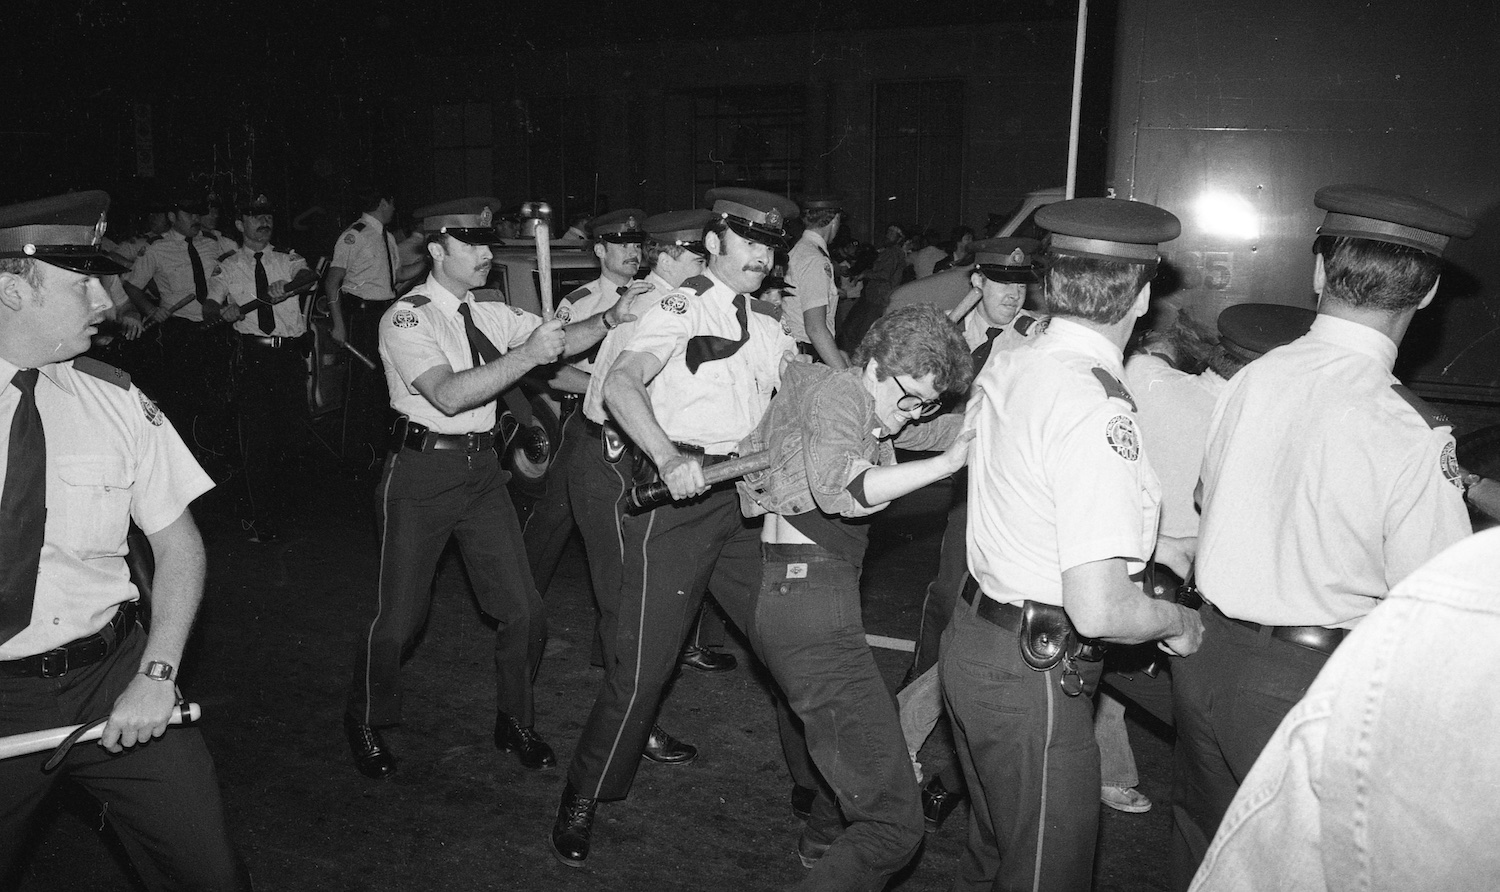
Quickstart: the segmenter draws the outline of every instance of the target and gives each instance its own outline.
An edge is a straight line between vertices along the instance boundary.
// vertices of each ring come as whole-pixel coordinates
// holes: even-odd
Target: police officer
[[[821,361],[835,369],[845,368],[847,364],[834,342],[835,319],[838,302],[838,288],[828,247],[837,236],[843,219],[842,203],[834,196],[808,196],[802,204],[804,231],[789,253],[786,282],[790,289],[783,299],[783,316],[800,352]]]
[[[1152,205],[1107,199],[1076,199],[1039,211],[1037,224],[1049,230],[1045,302],[1052,318],[1033,344],[994,355],[976,382],[966,421],[976,433],[969,473],[968,561],[971,574],[941,644],[940,675],[972,804],[970,834],[954,889],[1082,890],[1090,887],[1099,813],[1100,767],[1093,732],[1092,692],[1100,674],[1100,643],[1154,641],[1181,655],[1195,651],[1202,629],[1195,614],[1170,602],[1149,599],[1132,579],[1156,550],[1159,486],[1139,442],[1132,397],[1122,383],[1122,351],[1137,318],[1147,311],[1160,242],[1176,237],[1181,227],[1174,216]]]
[[[79,356],[111,303],[96,277],[121,271],[97,249],[109,196],[92,190],[0,208],[0,429],[10,433],[0,453],[0,704],[0,736],[104,720],[100,743],[69,748],[56,773],[42,771],[49,753],[0,760],[0,887],[13,888],[22,856],[34,843],[32,822],[58,777],[69,777],[109,805],[104,813],[149,889],[249,889],[249,880],[229,841],[212,759],[197,728],[166,729],[179,696],[174,679],[202,596],[205,550],[187,506],[213,486],[158,408],[117,369]],[[132,519],[147,533],[156,560],[149,635],[137,622],[138,596],[125,568],[127,526]]]
[[[365,452],[359,463],[370,462],[383,450],[387,423],[385,377],[381,364],[378,336],[381,318],[397,294],[396,285],[399,266],[397,241],[388,230],[395,213],[394,195],[389,190],[374,186],[363,189],[358,196],[362,215],[341,234],[335,244],[323,288],[329,304],[332,336],[337,343],[347,342],[377,364],[373,371],[361,363],[352,364],[348,403],[345,409],[356,448]]]
[[[1318,315],[1307,335],[1252,362],[1231,381],[1216,405],[1202,467],[1202,519],[1196,573],[1204,599],[1205,646],[1194,659],[1173,663],[1174,700],[1177,717],[1174,881],[1185,889],[1233,795],[1282,718],[1301,697],[1341,639],[1407,574],[1471,531],[1450,423],[1403,388],[1392,372],[1399,343],[1416,312],[1434,300],[1449,238],[1472,235],[1474,222],[1423,199],[1371,187],[1338,184],[1318,190],[1314,203],[1327,212],[1314,245]]]
[[[532,573],[539,592],[546,593],[575,524],[569,492],[573,475],[566,469],[571,466],[576,447],[584,437],[583,421],[576,409],[595,363],[592,351],[571,359],[570,365],[581,374],[566,380],[577,380],[584,386],[573,393],[565,393],[560,401],[563,424],[542,493],[525,522],[523,533]],[[557,304],[556,317],[565,322],[587,319],[614,306],[633,288],[632,297],[651,290],[645,282],[631,286],[641,263],[645,233],[640,224],[647,216],[640,209],[626,209],[599,216],[594,229],[593,251],[600,264],[600,277],[569,292]]]
[[[244,501],[242,519],[253,543],[275,542],[289,493],[284,483],[284,459],[294,447],[308,415],[306,395],[308,338],[305,318],[297,295],[316,283],[316,276],[297,252],[271,246],[275,211],[265,194],[243,202],[235,226],[243,243],[220,257],[209,283],[209,301],[234,330],[236,342],[235,406],[243,471]]]
[[[626,797],[689,624],[698,608],[706,583],[737,625],[748,629],[751,601],[761,575],[758,530],[743,521],[733,487],[708,488],[703,479],[703,467],[725,458],[760,420],[778,383],[782,361],[796,349],[778,321],[749,299],[770,270],[775,249],[784,245],[784,220],[796,216],[796,205],[784,198],[754,189],[711,189],[707,196],[714,217],[703,237],[709,268],[646,309],[631,339],[609,368],[603,390],[611,424],[619,426],[620,446],[639,451],[634,460],[651,462],[676,499],[698,498],[620,520],[623,563],[615,654],[605,667],[605,679],[575,751],[551,836],[555,855],[566,865],[580,867],[588,855],[596,801]]]
[[[516,753],[523,767],[542,768],[556,763],[550,747],[535,733],[531,683],[545,644],[545,617],[525,558],[520,529],[495,449],[496,397],[530,369],[591,348],[620,317],[616,310],[567,326],[559,319],[546,321],[494,298],[479,301],[472,292],[485,284],[497,238],[492,219],[495,199],[473,197],[418,210],[433,268],[427,280],[401,299],[381,322],[380,339],[392,406],[398,417],[379,489],[381,564],[376,615],[359,641],[344,725],[356,767],[369,778],[384,778],[395,770],[395,761],[378,729],[401,721],[400,664],[426,619],[437,562],[450,536],[456,536],[481,607],[497,623],[495,655],[499,694],[494,740],[499,749]]]
[[[1034,239],[1005,238],[986,240],[977,244],[975,269],[957,270],[970,278],[971,292],[949,315],[958,318],[977,373],[982,371],[991,356],[1028,342],[1046,327],[1035,314],[1021,312],[1029,287],[1041,282],[1042,268],[1037,259],[1042,245]],[[968,510],[966,478],[961,470],[955,475],[952,501],[941,546],[937,575],[927,588],[915,650],[907,679],[917,681],[937,664],[940,638],[947,626],[967,575],[966,536]],[[921,748],[917,757],[929,782],[923,788],[923,810],[928,830],[937,830],[961,798],[962,782],[946,720],[940,718],[942,709],[940,688],[927,679],[903,698],[903,711],[926,739],[909,741],[909,746]],[[929,283],[947,278],[956,282],[957,276],[938,274],[919,281]]]
[[[217,238],[202,233],[201,216],[208,209],[203,199],[180,196],[170,203],[168,214],[169,228],[161,237],[151,241],[122,282],[131,299],[146,313],[147,325],[160,326],[163,362],[159,380],[161,400],[176,424],[197,434],[194,418],[211,415],[222,403],[228,375],[228,346],[215,337],[216,307],[208,303],[208,280],[218,256],[224,252]],[[160,299],[155,301],[142,290],[153,282]]]

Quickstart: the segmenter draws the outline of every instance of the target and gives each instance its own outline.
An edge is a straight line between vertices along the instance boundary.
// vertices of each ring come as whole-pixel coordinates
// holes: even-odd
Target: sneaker
[[[1102,786],[1100,799],[1103,804],[1118,811],[1135,814],[1147,812],[1153,807],[1150,799],[1133,787]]]

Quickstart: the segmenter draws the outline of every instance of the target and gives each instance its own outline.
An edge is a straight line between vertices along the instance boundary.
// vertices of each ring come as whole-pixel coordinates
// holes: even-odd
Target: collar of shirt
[[[1369,357],[1380,363],[1387,372],[1393,369],[1397,353],[1397,345],[1383,333],[1363,324],[1320,313],[1314,321],[1307,336]]]
[[[652,272],[648,274],[645,280],[652,286],[654,290],[665,293],[675,290],[675,287],[670,284],[653,270]]]
[[[700,296],[706,298],[717,293],[725,304],[732,300],[737,293],[726,284],[715,274],[706,267],[703,274],[713,283],[713,287]]]
[[[61,363],[50,363],[36,368],[38,368],[42,376],[46,378],[61,390],[71,395],[74,391],[71,385],[60,371]],[[0,387],[9,387],[13,376],[22,368],[0,357]]]
[[[471,292],[466,291],[463,297],[455,295],[438,282],[430,272],[428,277],[421,287],[413,290],[413,294],[427,297],[435,304],[450,312],[456,313],[459,305],[465,302]]]
[[[1101,333],[1085,325],[1068,318],[1053,316],[1048,325],[1044,336],[1054,343],[1059,343],[1094,358],[1117,378],[1122,378],[1124,373],[1122,354],[1118,347]]]
[[[361,220],[365,221],[373,229],[375,233],[384,233],[384,225],[376,218],[367,212],[361,214]]]
[[[806,241],[822,250],[826,255],[827,251],[827,244],[825,239],[818,233],[810,229],[804,231],[801,236],[801,240]]]

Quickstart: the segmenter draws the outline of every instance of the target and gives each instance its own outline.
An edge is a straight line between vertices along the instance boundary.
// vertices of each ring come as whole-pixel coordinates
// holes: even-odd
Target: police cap
[[[800,202],[801,210],[805,212],[824,210],[843,211],[844,207],[842,200],[836,195],[827,194],[805,195]]]
[[[1441,257],[1450,237],[1468,238],[1476,231],[1476,223],[1472,220],[1426,200],[1388,190],[1360,185],[1344,184],[1322,187],[1315,195],[1315,206],[1328,212],[1318,231],[1321,235],[1357,237],[1407,246]]]
[[[1036,258],[1042,247],[1039,241],[1029,238],[1009,237],[986,239],[974,242],[972,247],[977,267],[990,281],[1001,283],[1040,283],[1042,276],[1042,266]]]
[[[266,194],[259,194],[252,197],[248,197],[239,202],[239,216],[253,216],[272,215],[276,212],[274,206]]]
[[[646,219],[640,226],[653,241],[663,246],[680,246],[700,255],[706,255],[707,251],[703,244],[703,234],[706,227],[713,218],[712,212],[706,209],[692,209],[661,213]]]
[[[1121,262],[1155,265],[1159,259],[1159,244],[1177,238],[1181,231],[1180,220],[1170,212],[1146,203],[1111,198],[1080,198],[1047,205],[1036,212],[1036,224],[1049,231],[1048,248],[1051,253]]]
[[[0,258],[32,258],[72,271],[92,275],[112,275],[126,272],[129,268],[112,259],[99,245],[106,228],[106,214],[110,200],[106,192],[93,190],[40,199],[0,208]]]
[[[722,187],[709,190],[704,197],[715,217],[724,221],[727,226],[746,239],[777,248],[786,247],[785,222],[800,215],[799,207],[786,197],[755,189],[736,187]]]
[[[647,218],[643,210],[635,208],[628,208],[601,215],[593,219],[591,226],[593,236],[596,240],[614,243],[643,243],[647,237],[641,223]]]
[[[1228,307],[1219,314],[1217,321],[1221,346],[1233,356],[1244,362],[1250,362],[1272,349],[1295,341],[1307,333],[1317,316],[1316,311],[1307,308],[1267,303],[1240,303]]]
[[[502,205],[497,198],[480,196],[453,200],[426,206],[413,211],[420,229],[428,234],[443,233],[463,243],[473,245],[497,245],[502,241],[494,225],[494,210]]]

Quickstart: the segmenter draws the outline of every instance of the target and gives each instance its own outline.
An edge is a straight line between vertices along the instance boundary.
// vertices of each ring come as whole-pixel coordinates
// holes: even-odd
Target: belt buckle
[[[39,655],[39,676],[43,678],[55,678],[65,676],[69,670],[69,655],[67,649],[59,648]]]

